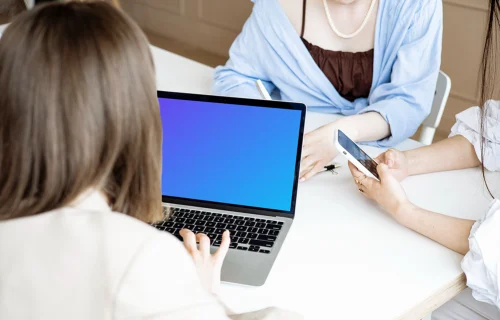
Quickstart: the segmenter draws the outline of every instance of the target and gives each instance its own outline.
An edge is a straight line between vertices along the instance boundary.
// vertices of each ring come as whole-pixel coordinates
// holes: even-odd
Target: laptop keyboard
[[[158,229],[171,233],[181,241],[183,240],[179,233],[181,229],[188,229],[195,233],[205,233],[210,239],[211,245],[216,247],[220,246],[223,232],[229,229],[231,240],[230,249],[240,250],[267,254],[271,253],[274,244],[283,226],[283,222],[271,220],[216,213],[205,211],[194,210],[175,208],[170,208],[170,212],[165,208],[163,209],[167,219],[152,225]]]

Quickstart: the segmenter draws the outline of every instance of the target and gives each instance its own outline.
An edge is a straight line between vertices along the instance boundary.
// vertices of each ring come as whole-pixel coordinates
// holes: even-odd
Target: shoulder
[[[270,0],[273,1],[277,1],[281,9],[288,18],[291,23],[299,34],[302,26],[303,2],[305,0]],[[270,1],[266,0],[264,1]]]

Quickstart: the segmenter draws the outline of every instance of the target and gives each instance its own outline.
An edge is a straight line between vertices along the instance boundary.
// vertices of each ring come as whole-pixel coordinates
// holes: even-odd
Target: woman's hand
[[[379,164],[377,170],[381,181],[378,181],[368,177],[361,172],[351,163],[348,164],[351,172],[360,192],[368,198],[374,200],[395,218],[400,223],[404,213],[409,211],[408,209],[412,206],[407,197],[405,192],[400,183],[395,176],[393,176],[388,166],[384,164]]]
[[[335,130],[334,123],[330,123],[311,132],[305,135],[303,144],[301,164],[300,181],[304,181],[309,179],[317,173],[324,171],[324,167],[330,163],[337,154],[334,144],[334,134]]]
[[[196,235],[188,229],[184,229],[179,232],[184,241],[184,245],[190,255],[195,263],[200,280],[205,289],[214,294],[219,293],[221,278],[221,270],[224,259],[228,251],[230,243],[230,236],[229,231],[226,230],[223,234],[221,244],[218,250],[212,255],[210,252],[210,238],[204,234],[200,233]],[[197,242],[199,242],[199,249],[197,246]]]
[[[389,169],[391,174],[399,181],[404,180],[409,174],[409,167],[408,160],[405,153],[394,149],[391,149],[379,155],[375,160],[380,164],[385,164]]]

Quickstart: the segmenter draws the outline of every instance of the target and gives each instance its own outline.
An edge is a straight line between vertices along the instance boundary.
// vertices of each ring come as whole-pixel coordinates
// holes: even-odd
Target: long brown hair
[[[109,4],[100,1],[46,4],[21,15],[7,28],[0,43],[0,220],[34,215],[68,205],[86,190],[94,188],[104,191],[113,210],[150,222],[161,218],[161,139],[162,133],[152,56],[145,36],[134,22]]]
[[[493,195],[487,183],[486,179],[484,162],[485,146],[486,139],[484,132],[489,128],[486,128],[486,120],[488,113],[488,106],[487,101],[493,98],[495,91],[495,86],[497,74],[497,54],[499,42],[498,35],[500,23],[500,0],[490,0],[489,7],[489,11],[486,36],[482,59],[480,75],[481,79],[481,94],[480,98],[481,114],[481,152],[482,174],[489,194],[493,197]]]

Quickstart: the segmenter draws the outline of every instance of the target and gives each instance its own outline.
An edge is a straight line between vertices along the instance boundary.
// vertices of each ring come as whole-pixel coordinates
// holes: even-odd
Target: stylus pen
[[[263,84],[261,80],[256,80],[256,86],[261,95],[262,98],[266,100],[272,100],[271,96],[270,95]]]

